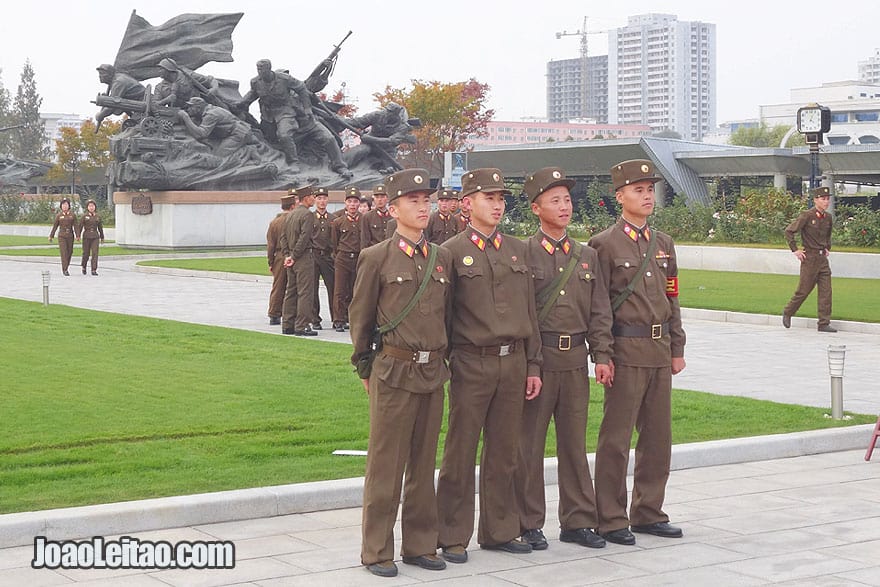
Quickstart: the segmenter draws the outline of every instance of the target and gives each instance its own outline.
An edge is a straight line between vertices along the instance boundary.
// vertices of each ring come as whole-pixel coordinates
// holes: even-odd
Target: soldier
[[[96,211],[97,206],[95,200],[89,199],[87,202],[87,210],[82,217],[77,228],[77,235],[81,238],[82,244],[82,274],[86,276],[87,270],[87,265],[91,256],[91,275],[97,276],[98,257],[99,249],[99,238],[102,245],[104,242],[104,236],[102,220]]]
[[[331,225],[331,239],[335,255],[334,262],[334,301],[337,319],[333,329],[338,332],[344,332],[348,325],[349,319],[349,306],[352,296],[357,260],[360,250],[360,216],[358,210],[360,202],[360,190],[353,186],[346,189],[345,204],[342,215],[335,219]]]
[[[366,197],[361,197],[358,207],[358,211],[361,217],[362,216],[371,210],[371,204],[370,200]]]
[[[270,222],[267,232],[267,253],[269,269],[273,276],[273,281],[270,296],[268,312],[269,325],[281,325],[283,302],[287,285],[287,271],[284,265],[285,258],[281,250],[280,240],[284,227],[286,216],[297,203],[297,198],[291,189],[287,194],[281,197],[281,212]]]
[[[202,97],[192,97],[186,103],[186,110],[178,111],[178,117],[192,136],[199,141],[210,139],[213,153],[220,157],[228,157],[250,144],[258,144],[257,140],[248,124],[238,118],[228,110],[208,104]],[[259,163],[259,157],[255,150],[245,152],[247,156],[242,159],[252,159]],[[199,123],[194,122],[193,118],[197,119]]]
[[[65,196],[59,203],[60,211],[56,216],[48,240],[51,244],[56,232],[58,230],[59,249],[61,260],[63,275],[69,276],[69,266],[72,255],[74,238],[79,242],[79,237],[76,231],[77,220],[75,215],[71,208],[70,200]]]
[[[452,268],[450,252],[428,243],[424,235],[430,211],[429,173],[423,169],[408,169],[391,175],[387,181],[392,213],[399,221],[394,237],[361,251],[350,312],[354,365],[369,351],[375,328],[397,322],[397,326],[382,335],[382,349],[376,354],[369,379],[361,378],[370,404],[370,434],[364,486],[362,562],[372,574],[390,578],[396,575],[393,532],[403,483],[404,498],[401,517],[403,562],[429,570],[443,570],[447,564],[435,555],[438,542],[436,498],[434,488],[434,468],[443,408],[443,386],[450,376],[445,359],[447,343],[446,318],[451,299],[449,276]],[[407,314],[403,311],[418,295],[416,303]]]
[[[387,208],[388,196],[385,185],[380,184],[374,187],[372,193],[373,209],[361,216],[361,250],[380,242],[388,238],[388,225],[392,218]]]
[[[541,386],[540,371],[541,353],[532,280],[526,257],[526,244],[513,237],[504,236],[496,229],[504,213],[506,188],[499,169],[487,168],[466,172],[463,177],[462,197],[472,205],[471,221],[466,230],[442,244],[452,253],[453,296],[450,364],[452,375],[449,391],[450,407],[448,429],[438,485],[438,508],[440,519],[439,543],[448,562],[463,563],[469,558],[466,550],[473,533],[474,520],[475,460],[481,431],[483,435],[483,450],[480,460],[480,518],[477,538],[481,548],[517,553],[530,553],[532,546],[517,539],[521,533],[514,486],[523,404],[539,395]]]
[[[454,214],[455,217],[458,223],[458,231],[461,232],[465,230],[470,220],[469,202],[466,202],[459,194],[458,209]]]
[[[604,547],[606,542],[593,531],[598,525],[594,490],[586,455],[586,430],[590,392],[586,342],[595,366],[597,383],[604,384],[611,382],[611,308],[595,250],[569,237],[566,229],[571,219],[572,205],[570,190],[575,184],[559,167],[547,167],[528,176],[523,187],[533,213],[540,219],[540,230],[527,240],[529,265],[533,277],[542,347],[542,389],[539,397],[525,404],[523,417],[519,467],[516,474],[516,481],[522,538],[536,550],[546,549],[548,545],[541,529],[545,521],[545,501],[543,467],[547,431],[551,418],[555,421],[558,467],[560,540],[594,548]]]
[[[591,239],[589,244],[597,250],[602,277],[607,285],[612,305],[614,323],[612,330],[614,337],[612,383],[606,386],[603,417],[599,434],[596,461],[596,491],[600,533],[607,541],[627,545],[635,545],[634,531],[670,538],[683,536],[681,529],[668,523],[668,517],[662,510],[671,457],[671,376],[685,369],[684,350],[686,338],[681,322],[678,292],[677,261],[672,238],[649,227],[647,221],[654,208],[654,183],[661,180],[650,160],[630,160],[611,168],[612,183],[623,214],[617,223]],[[633,426],[639,433],[635,453],[634,483],[629,517],[627,513],[627,492],[626,477]]]
[[[145,97],[146,88],[132,76],[123,72],[118,72],[114,66],[109,64],[102,64],[96,68],[99,73],[99,78],[101,82],[107,84],[108,88],[107,95],[112,97],[130,100],[143,101]],[[108,107],[104,107],[96,114],[96,126],[99,128],[103,119],[110,115],[120,115],[125,113],[124,110]]]
[[[377,168],[384,173],[390,173],[395,170],[398,145],[402,143],[415,144],[417,140],[412,133],[413,127],[409,124],[406,109],[397,103],[391,102],[379,110],[348,120],[349,125],[362,130],[369,127],[369,131],[361,135],[361,144],[355,146],[346,153],[346,159],[350,167],[354,167],[363,160],[371,158],[373,166]]]
[[[446,188],[442,188],[437,191],[438,210],[432,214],[426,232],[430,241],[439,244],[441,244],[459,232],[459,224],[450,211],[450,206],[453,201],[457,201],[458,193],[453,190]]]
[[[333,244],[331,238],[331,223],[333,219],[327,211],[329,193],[326,188],[317,188],[315,192],[315,216],[312,246],[315,263],[314,311],[315,321],[312,325],[312,330],[322,330],[321,310],[318,289],[319,285],[318,278],[323,279],[327,295],[329,310],[334,329],[338,321],[336,310],[333,303],[335,286],[334,275]]]
[[[281,251],[285,258],[284,265],[287,269],[287,284],[282,309],[282,333],[300,336],[314,336],[318,334],[309,326],[316,321],[314,314],[315,265],[312,250],[312,239],[315,217],[309,209],[314,203],[315,199],[313,186],[306,186],[293,190],[292,194],[298,197],[299,205],[287,215],[280,240]]]
[[[800,277],[796,291],[783,311],[782,321],[785,328],[790,328],[791,318],[798,310],[813,288],[818,286],[817,304],[818,308],[818,332],[838,332],[830,324],[832,305],[832,294],[831,273],[828,257],[830,253],[833,216],[827,211],[830,201],[830,188],[820,187],[810,191],[814,204],[814,208],[803,212],[785,228],[785,238],[790,248],[800,263]],[[803,250],[798,249],[795,234],[800,233]]]
[[[213,77],[190,71],[185,75],[180,69],[178,65],[168,58],[162,58],[158,65],[162,69],[161,76],[163,81],[159,82],[156,87],[154,93],[156,100],[155,104],[161,106],[184,107],[192,97],[200,97],[201,92],[195,85],[194,80],[207,90],[210,95],[216,96],[219,89],[219,84]]]

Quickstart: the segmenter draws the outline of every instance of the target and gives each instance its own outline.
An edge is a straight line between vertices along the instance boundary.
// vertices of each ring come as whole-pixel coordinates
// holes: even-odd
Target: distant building
[[[55,141],[61,138],[61,129],[65,127],[75,128],[78,132],[85,120],[79,114],[65,113],[40,113],[40,119],[44,122],[46,134],[49,141],[49,147],[55,152]]]
[[[880,83],[880,49],[875,49],[875,54],[866,60],[858,62],[859,80],[866,83],[876,84]]]
[[[608,55],[587,57],[586,84],[584,86],[584,62],[582,58],[554,60],[547,63],[547,117],[550,122],[563,122],[578,118],[589,118],[601,123],[608,123]]]
[[[625,138],[638,138],[652,135],[651,127],[644,125],[622,125],[602,124],[594,122],[549,122],[545,120],[526,120],[519,121],[490,121],[487,128],[488,136],[482,137],[468,136],[466,147],[538,143],[562,141],[582,141],[596,139]]]
[[[796,113],[799,108],[810,103],[818,103],[831,109],[831,131],[824,136],[826,144],[836,145],[880,143],[880,84],[875,84],[852,80],[826,83],[819,87],[798,88],[791,90],[791,102],[787,104],[764,105],[760,106],[760,119],[770,127],[782,124],[790,126],[796,125]]]

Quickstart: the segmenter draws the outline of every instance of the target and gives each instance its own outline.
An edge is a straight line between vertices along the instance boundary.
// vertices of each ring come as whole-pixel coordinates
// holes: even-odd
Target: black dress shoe
[[[66,276],[70,276],[69,271],[65,271],[67,270],[63,271],[63,275]]]
[[[304,328],[306,329],[300,330],[295,330],[294,329],[293,334],[297,336],[317,336],[317,332],[308,327]]]
[[[341,326],[337,326],[335,329],[336,332],[344,333],[346,331],[344,327],[340,325]]]
[[[790,328],[791,324],[791,316],[787,315],[788,314],[783,313],[782,318],[782,322],[783,326],[787,329]]]
[[[668,522],[658,522],[647,525],[635,525],[631,526],[631,530],[634,532],[650,534],[661,537],[672,538],[681,538],[683,535],[681,528],[670,525]]]
[[[383,561],[378,563],[374,563],[366,566],[367,570],[373,574],[382,577],[395,577],[398,573],[398,569],[396,565],[393,561]]]
[[[269,325],[280,325],[281,323],[281,318],[279,317],[269,317]]]
[[[99,275],[98,274],[96,270],[92,270],[94,271],[91,271],[91,275],[95,276]]]
[[[406,564],[415,565],[427,570],[433,570],[437,571],[446,569],[446,562],[438,557],[434,554],[428,554],[415,557],[408,557],[404,556],[402,560]]]
[[[576,543],[583,546],[593,548],[602,548],[606,546],[606,540],[590,529],[586,528],[569,530],[562,530],[560,534],[560,542]]]
[[[284,329],[283,327],[282,332],[282,334],[287,335],[295,335],[296,333],[296,331],[292,329]]]
[[[467,562],[468,556],[466,549],[460,545],[454,545],[456,546],[442,547],[442,551],[441,556],[448,562],[456,564],[462,564]]]
[[[818,327],[818,331],[820,332],[835,333],[839,331],[829,325],[821,325],[819,326]]]
[[[86,275],[87,271],[85,267],[83,267],[82,270],[82,274],[85,275]]]
[[[322,330],[322,325],[320,322],[316,322],[311,325],[312,330]]]
[[[600,536],[609,542],[624,545],[635,545],[636,542],[635,537],[627,527],[604,533],[600,533]]]
[[[481,544],[480,548],[487,550],[496,550],[516,554],[524,554],[531,553],[532,549],[531,545],[520,540],[515,539],[504,543],[491,545]]]
[[[541,529],[531,529],[524,532],[521,537],[522,541],[528,543],[533,550],[545,550],[549,547],[547,541]]]

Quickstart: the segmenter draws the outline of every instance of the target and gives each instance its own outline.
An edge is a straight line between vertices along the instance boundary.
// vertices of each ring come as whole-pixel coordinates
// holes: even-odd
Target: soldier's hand
[[[48,240],[49,243],[52,243],[53,242],[53,238],[51,237],[49,237]]]
[[[604,385],[611,385],[613,378],[613,370],[611,366],[607,364],[596,364],[595,367],[595,371],[596,383]]]
[[[673,357],[671,364],[671,371],[673,375],[677,374],[685,369],[686,365],[684,357]]]
[[[795,253],[794,254],[798,260],[802,262],[805,260],[806,256],[803,250],[797,250],[793,252]]]
[[[535,376],[527,377],[526,386],[526,399],[531,400],[535,398],[539,395],[541,390],[542,384],[540,377]]]
[[[289,257],[285,257],[284,264],[285,267],[291,267],[295,264],[293,258],[288,256]]]
[[[367,395],[369,395],[369,380],[367,379],[361,379],[361,381]]]

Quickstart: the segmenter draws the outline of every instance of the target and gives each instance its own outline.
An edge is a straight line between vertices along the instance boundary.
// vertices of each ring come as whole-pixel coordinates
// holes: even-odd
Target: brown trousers
[[[446,547],[460,545],[467,547],[473,534],[475,505],[475,459],[481,431],[483,431],[483,447],[480,462],[480,510],[477,540],[482,545],[498,545],[520,536],[519,516],[515,506],[516,493],[514,483],[519,447],[519,436],[525,393],[527,367],[522,343],[518,344],[515,352],[505,357],[481,356],[453,348],[450,358],[451,380],[449,391],[449,408],[448,428],[437,490],[439,521],[439,545]]]
[[[82,240],[82,257],[81,264],[83,269],[86,268],[91,256],[91,271],[97,271],[98,266],[99,238],[90,238],[84,237]]]
[[[321,314],[319,290],[319,277],[323,279],[327,293],[329,309],[332,322],[336,324],[337,318],[334,303],[334,261],[329,251],[320,252],[315,248],[313,255],[315,262],[314,297],[314,314],[315,318],[314,322],[318,323],[322,321]]]
[[[645,525],[668,521],[668,516],[662,511],[671,458],[671,367],[652,368],[616,365],[613,386],[605,391],[604,414],[600,429],[596,457],[596,492],[599,520],[599,531],[604,533],[634,525]],[[627,468],[633,428],[639,432],[635,453],[634,482],[629,518],[627,516]]]
[[[356,268],[358,253],[353,253],[337,252],[335,257],[334,274],[333,302],[336,313],[336,319],[340,322],[348,323],[349,319],[349,313],[348,309],[352,299],[354,282],[356,273]]]
[[[799,281],[796,291],[784,309],[784,315],[793,316],[812,291],[814,287],[818,286],[817,299],[818,326],[829,325],[832,309],[832,294],[831,271],[827,256],[822,255],[815,252],[809,252],[801,264]]]
[[[284,255],[277,254],[272,265],[271,270],[273,277],[272,287],[270,292],[269,305],[267,315],[270,317],[281,317],[284,298],[287,285],[287,278],[288,272],[284,265]]]
[[[367,565],[394,559],[394,528],[403,487],[403,502],[401,523],[402,537],[402,556],[414,557],[436,553],[438,538],[436,497],[434,487],[434,475],[438,440],[443,412],[443,387],[428,393],[414,393],[388,386],[373,376],[369,381],[370,431],[364,490],[361,563]]]
[[[58,236],[58,242],[62,268],[63,272],[68,270],[72,256],[74,239],[71,235],[71,237]]]
[[[315,264],[311,251],[306,251],[295,263],[292,267],[287,268],[287,284],[282,309],[282,331],[293,330],[303,330],[316,321],[317,317],[313,315],[314,309],[315,279]]]
[[[537,398],[525,402],[516,482],[521,530],[541,529],[545,522],[544,458],[547,431],[552,416],[555,423],[558,466],[559,507],[559,520],[562,531],[583,528],[595,529],[598,525],[595,495],[586,452],[586,430],[589,401],[589,373],[587,367],[575,370],[542,372],[542,392]]]

